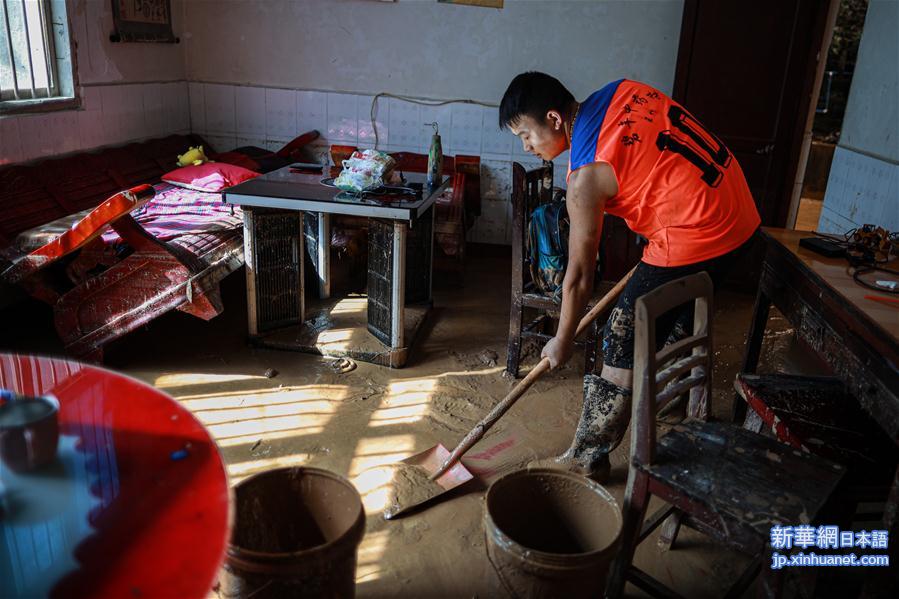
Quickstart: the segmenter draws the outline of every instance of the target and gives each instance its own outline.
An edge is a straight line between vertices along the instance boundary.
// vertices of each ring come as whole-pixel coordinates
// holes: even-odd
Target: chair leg
[[[762,419],[754,410],[748,409],[746,413],[742,428],[757,434],[761,433],[764,423]],[[741,401],[738,395],[736,401]]]
[[[513,298],[510,308],[510,326],[509,330],[506,371],[512,378],[518,378],[519,374],[519,366],[521,347],[522,309],[521,298]]]
[[[776,599],[782,596],[783,588],[783,570],[775,570],[771,568],[770,552],[765,555],[769,558],[761,563],[761,569],[756,590],[756,596],[760,599]]]
[[[606,596],[610,599],[616,599],[622,595],[626,581],[628,571],[631,565],[649,501],[648,482],[648,477],[644,474],[635,470],[632,465],[630,470],[625,494],[623,510],[623,524],[621,534],[621,543],[618,555],[613,565],[606,591]]]
[[[760,289],[756,298],[741,371],[745,373],[755,373],[757,367],[764,338],[764,333],[770,312],[771,300]],[[732,422],[738,424],[745,419],[748,405],[738,397],[736,397],[733,405]]]
[[[671,550],[679,532],[683,515],[683,511],[677,510],[669,516],[663,524],[658,542],[659,547],[665,550]]]
[[[222,313],[225,309],[221,298],[219,286],[215,285],[212,289],[194,296],[191,302],[183,304],[177,308],[178,310],[202,319],[208,321]]]

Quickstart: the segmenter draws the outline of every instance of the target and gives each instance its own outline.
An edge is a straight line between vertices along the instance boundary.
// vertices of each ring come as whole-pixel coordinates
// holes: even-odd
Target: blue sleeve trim
[[[581,105],[572,134],[570,157],[570,167],[572,171],[594,162],[599,134],[611,101],[623,79],[607,84],[607,85],[590,95]]]

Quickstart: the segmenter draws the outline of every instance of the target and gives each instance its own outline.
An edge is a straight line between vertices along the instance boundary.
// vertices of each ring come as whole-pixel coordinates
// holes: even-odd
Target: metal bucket
[[[494,482],[486,493],[484,521],[487,552],[502,590],[509,596],[535,598],[561,598],[602,597],[609,565],[617,552],[622,523],[621,512],[615,500],[602,486],[580,475],[549,469],[530,469],[511,473]]]
[[[258,599],[273,597],[310,597],[349,598],[354,597],[357,550],[364,534],[365,517],[360,496],[354,487],[342,477],[322,469],[302,467],[289,467],[269,471],[252,476],[238,484],[235,490],[235,524],[218,590],[219,597],[251,597]]]

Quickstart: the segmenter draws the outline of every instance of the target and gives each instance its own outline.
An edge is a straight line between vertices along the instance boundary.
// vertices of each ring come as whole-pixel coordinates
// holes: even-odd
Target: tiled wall
[[[87,86],[83,88],[82,110],[0,118],[0,164],[20,162],[173,133],[193,132],[202,135],[218,152],[247,144],[276,150],[301,133],[315,128],[323,134],[316,151],[324,155],[331,143],[350,144],[365,148],[375,147],[374,132],[370,117],[373,96],[202,83],[173,82],[169,83]],[[458,103],[441,106],[425,106],[393,98],[379,98],[375,114],[380,150],[428,152],[433,129],[423,123],[439,122],[443,150],[446,155],[467,154],[481,156],[482,213],[469,233],[469,241],[500,244],[511,243],[511,164],[514,159],[530,169],[541,164],[539,160],[522,152],[521,143],[508,131],[499,131],[497,108]],[[568,153],[556,159],[556,185],[563,186]]]
[[[824,202],[817,229],[823,232],[841,234],[864,224],[875,224],[891,231],[899,231],[899,210],[897,206],[899,198],[899,164],[860,153],[838,145],[835,151],[826,189]]]
[[[167,82],[137,84],[86,86],[82,88],[82,109],[4,117],[0,118],[0,165],[27,161],[54,155],[60,155],[102,146],[123,144],[130,141],[176,133],[190,132],[190,116],[186,82]]]
[[[374,148],[375,138],[370,118],[373,96],[190,82],[189,87],[190,119],[193,131],[202,135],[216,149],[254,145],[276,150],[299,134],[312,129],[318,130],[323,137],[317,145],[318,153],[325,153],[330,144],[358,145],[363,148]],[[388,152],[401,151],[428,152],[433,129],[423,123],[438,122],[445,155],[467,154],[480,156],[482,161],[482,214],[468,235],[470,241],[508,245],[511,241],[510,220],[511,163],[514,159],[529,169],[540,164],[538,159],[523,153],[520,142],[508,131],[499,132],[497,108],[459,103],[440,106],[425,106],[393,98],[378,98],[375,117],[378,136],[378,148]],[[556,184],[563,186],[568,153],[556,159]]]

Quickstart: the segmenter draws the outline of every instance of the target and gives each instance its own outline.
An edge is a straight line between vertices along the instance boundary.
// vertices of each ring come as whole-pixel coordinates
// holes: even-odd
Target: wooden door
[[[673,96],[725,143],[741,164],[765,226],[785,226],[814,86],[816,67],[827,20],[830,0],[758,0],[751,2],[722,2],[718,0],[685,0],[684,12]]]
[[[824,37],[830,0],[758,0],[750,3],[715,0],[685,0],[674,88],[672,96],[724,142],[739,162],[745,174],[765,226],[785,226],[808,113],[811,107],[818,54]],[[604,278],[616,279],[640,259],[641,249],[635,245],[636,237],[623,226],[617,226],[606,217],[605,257],[609,266]]]

